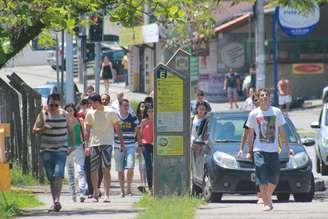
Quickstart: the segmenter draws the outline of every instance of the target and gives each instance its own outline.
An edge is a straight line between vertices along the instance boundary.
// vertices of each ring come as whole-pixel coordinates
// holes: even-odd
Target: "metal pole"
[[[73,64],[73,38],[71,34],[70,33],[66,33],[66,84],[65,88],[66,98],[66,103],[74,103],[74,94],[73,73],[74,69]]]
[[[278,86],[277,88],[278,82],[278,71],[277,52],[277,38],[276,34],[277,30],[277,22],[278,8],[276,8],[274,13],[272,17],[272,50],[273,58],[274,76],[274,105],[277,106],[278,106]]]
[[[86,51],[87,53],[86,43],[86,39],[85,28],[84,31],[82,34],[81,42],[82,46],[82,58],[83,74],[83,93],[86,94],[87,90],[88,83],[87,70],[87,56]]]
[[[264,17],[264,0],[257,0],[256,3],[256,46],[256,67],[257,65],[256,72],[256,87],[259,88],[264,88],[265,86],[265,52],[264,41],[265,36]]]
[[[100,89],[100,70],[101,54],[101,46],[100,42],[95,42],[95,64],[94,68],[95,80],[95,92],[98,93],[99,93]]]
[[[62,54],[61,55],[61,87],[60,85],[61,91],[60,89],[61,98],[62,102],[61,100],[62,105],[64,101],[64,72],[64,67],[65,61],[64,57],[65,53],[65,33],[63,29],[62,32],[62,38],[61,43],[62,41],[61,50]]]
[[[59,88],[59,83],[60,85],[59,79],[60,75],[59,77],[59,50],[58,52],[59,48],[58,36],[58,32],[56,32],[56,70],[57,84],[57,88]]]

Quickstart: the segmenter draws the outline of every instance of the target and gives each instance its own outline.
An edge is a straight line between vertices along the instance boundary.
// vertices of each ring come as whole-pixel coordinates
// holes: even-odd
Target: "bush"
[[[10,218],[16,215],[17,215],[21,212],[21,208],[25,208],[38,206],[42,204],[41,202],[37,200],[35,196],[31,193],[23,192],[0,192],[0,218]]]
[[[134,100],[130,100],[130,104],[134,112],[136,113],[137,108],[140,101]]]
[[[18,165],[14,163],[11,172],[11,184],[15,186],[30,186],[39,184],[37,180],[32,176],[31,172],[30,172],[27,174],[26,175],[22,174],[22,170]]]

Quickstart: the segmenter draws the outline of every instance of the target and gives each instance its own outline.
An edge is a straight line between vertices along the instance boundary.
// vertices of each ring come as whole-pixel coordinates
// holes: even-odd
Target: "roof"
[[[248,14],[245,14],[230,21],[219,26],[214,29],[217,33],[223,32],[230,28],[234,27],[234,26],[245,22],[249,20],[248,19],[253,15],[250,13],[246,13]]]

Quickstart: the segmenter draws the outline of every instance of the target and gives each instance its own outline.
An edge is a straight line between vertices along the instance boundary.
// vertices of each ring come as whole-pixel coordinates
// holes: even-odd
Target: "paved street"
[[[256,197],[253,195],[242,196],[238,195],[223,195],[223,202],[214,204],[207,204],[201,207],[197,212],[196,218],[327,218],[328,212],[327,204],[328,200],[328,191],[316,192],[315,197],[312,203],[294,203],[292,196],[290,202],[286,203],[275,203],[273,212],[263,213],[261,207],[256,204]],[[132,207],[133,203],[141,196],[130,197],[122,199],[118,197],[118,190],[117,185],[114,185],[112,202],[108,204],[98,203],[86,203],[82,205],[78,203],[71,203],[69,194],[65,193],[63,197],[64,202],[67,203],[60,215],[64,218],[80,218],[93,217],[106,218],[109,213],[111,218],[135,218],[137,211]],[[294,110],[288,114],[302,136],[313,136],[315,131],[310,128],[310,123],[318,120],[320,109],[320,99],[312,102],[314,107],[310,108]],[[18,67],[14,69],[6,69],[1,71],[1,77],[13,70],[21,76],[26,82],[32,86],[42,84],[49,80],[56,80],[55,73],[49,66],[38,66],[36,67]],[[133,93],[124,88],[123,82],[111,86],[110,91],[112,99],[118,91],[124,91],[127,98],[132,99],[141,100],[146,96],[145,94]],[[48,205],[34,209],[25,216],[35,215],[30,218],[50,218],[46,212]],[[213,111],[224,110],[228,110],[228,103],[221,104],[212,104]],[[328,186],[328,177],[323,177],[319,175],[313,170],[316,181],[325,181]],[[305,148],[313,160],[314,157],[314,147]],[[46,202],[49,201],[49,196],[40,194],[40,199]],[[93,82],[89,81],[90,85]],[[103,89],[103,84],[100,88]]]

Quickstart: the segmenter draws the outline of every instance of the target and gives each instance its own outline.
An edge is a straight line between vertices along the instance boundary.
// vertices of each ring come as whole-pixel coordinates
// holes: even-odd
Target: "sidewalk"
[[[87,218],[91,219],[95,218],[98,219],[102,218],[121,219],[131,219],[137,217],[138,212],[142,211],[142,209],[137,209],[133,207],[134,203],[138,201],[143,195],[137,190],[137,186],[140,185],[139,169],[137,164],[135,167],[132,189],[133,196],[127,196],[121,199],[117,173],[115,170],[115,162],[113,159],[112,164],[111,173],[112,179],[110,195],[111,203],[103,203],[103,197],[100,198],[99,203],[92,203],[90,199],[86,199],[85,203],[73,202],[67,185],[64,186],[61,198],[62,210],[59,212],[53,212],[49,213],[47,211],[51,204],[51,195],[49,191],[49,186],[32,187],[31,189],[35,192],[40,201],[44,203],[45,205],[29,209],[24,209],[23,215],[15,218],[30,218],[37,219],[60,218],[80,219]],[[136,159],[136,165],[138,162]],[[102,193],[103,189],[101,189]]]

